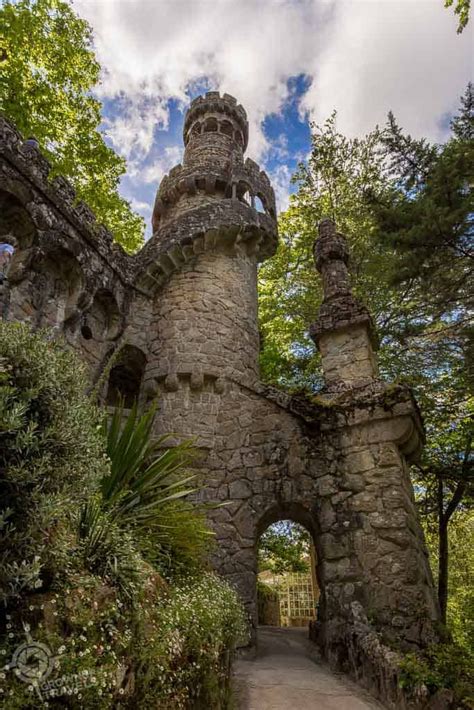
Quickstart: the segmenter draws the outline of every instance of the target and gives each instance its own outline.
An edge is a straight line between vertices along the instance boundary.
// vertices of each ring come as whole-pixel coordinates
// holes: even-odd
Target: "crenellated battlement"
[[[248,139],[248,123],[245,111],[232,96],[225,94],[221,97],[219,92],[209,92],[204,96],[198,97],[192,102],[185,119],[183,132],[185,145],[183,163],[176,166],[163,178],[157,192],[152,218],[153,239],[162,242],[166,237],[167,230],[173,225],[173,230],[179,230],[180,222],[191,214],[202,214],[202,208],[206,206],[211,210],[219,203],[226,218],[223,224],[226,228],[232,223],[232,211],[235,210],[235,225],[241,226],[241,211],[239,204],[249,207],[250,224],[261,223],[266,231],[276,235],[276,212],[275,195],[268,177],[256,162],[249,158],[244,159],[243,155]],[[273,253],[272,249],[265,249],[262,254]]]
[[[76,191],[68,179],[61,175],[56,176],[50,181],[51,164],[41,151],[39,147],[24,139],[20,132],[6,119],[0,116],[0,153],[59,213],[80,232],[86,242],[104,258],[111,267],[118,272],[125,281],[132,282],[134,269],[132,260],[114,240],[111,232],[102,224],[98,222],[92,209],[84,202],[76,200]],[[4,165],[3,180],[8,181],[8,169]]]
[[[207,132],[214,132],[226,135],[236,141],[245,152],[248,142],[248,123],[246,111],[232,95],[225,94],[221,97],[219,92],[212,91],[196,98],[192,101],[185,120],[183,130],[183,139],[186,147],[194,137]]]
[[[171,209],[183,196],[193,196],[198,194],[213,195],[219,196],[223,199],[236,199],[247,204],[254,209],[276,220],[276,210],[275,195],[267,174],[251,159],[247,158],[243,166],[229,164],[226,168],[215,168],[210,169],[206,166],[197,166],[187,167],[180,164],[176,166],[162,179],[156,197],[152,219],[154,232],[170,221],[173,216]],[[257,200],[259,200],[259,209],[257,209]]]

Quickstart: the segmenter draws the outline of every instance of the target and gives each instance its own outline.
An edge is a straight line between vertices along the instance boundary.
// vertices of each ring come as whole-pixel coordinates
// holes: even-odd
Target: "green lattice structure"
[[[310,621],[316,618],[316,605],[319,594],[317,589],[314,588],[312,575],[309,573],[288,573],[281,575],[277,575],[265,579],[265,582],[275,588],[279,597],[281,626],[304,626],[308,625]]]

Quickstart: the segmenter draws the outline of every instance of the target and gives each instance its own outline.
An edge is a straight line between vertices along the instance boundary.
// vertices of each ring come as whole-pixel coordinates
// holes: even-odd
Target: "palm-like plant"
[[[170,439],[170,435],[153,439],[153,425],[157,406],[152,406],[148,412],[140,415],[136,403],[127,414],[121,404],[116,408],[111,418],[107,417],[103,423],[103,432],[106,443],[106,450],[110,463],[110,473],[100,480],[100,495],[97,500],[89,502],[81,513],[80,534],[90,559],[96,555],[94,551],[97,546],[104,548],[108,533],[104,527],[121,528],[131,533],[145,557],[166,569],[184,564],[189,567],[202,562],[213,534],[207,527],[204,510],[186,499],[189,495],[198,491],[199,487],[196,483],[196,474],[190,474],[187,468],[195,456],[192,440],[173,446],[166,446]]]
[[[139,415],[136,403],[126,416],[122,405],[116,408],[110,421],[108,417],[103,421],[103,431],[106,442],[106,451],[111,463],[110,475],[103,478],[100,487],[104,506],[120,524],[130,524],[154,527],[157,515],[167,503],[184,498],[198,489],[187,487],[190,482],[196,479],[196,474],[188,475],[184,473],[194,454],[192,441],[187,441],[171,448],[165,448],[169,435],[153,439],[152,430],[157,406],[152,406],[148,412]]]

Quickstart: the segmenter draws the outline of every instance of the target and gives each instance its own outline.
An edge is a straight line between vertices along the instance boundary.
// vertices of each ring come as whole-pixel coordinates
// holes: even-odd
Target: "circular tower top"
[[[192,102],[186,116],[183,129],[183,138],[185,146],[194,138],[207,132],[216,132],[227,136],[237,143],[244,152],[248,144],[248,122],[246,112],[233,96],[225,94],[221,97],[219,92],[213,91],[195,98]]]
[[[161,281],[160,271],[169,273],[191,253],[198,253],[204,236],[205,248],[252,252],[260,262],[275,252],[277,244],[277,227],[275,195],[268,176],[251,158],[243,159],[248,140],[248,124],[246,112],[231,95],[208,92],[205,96],[199,97],[192,102],[185,118],[183,134],[185,147],[182,164],[176,165],[162,179],[157,192],[152,218],[153,236],[143,251],[142,257],[150,282]]]

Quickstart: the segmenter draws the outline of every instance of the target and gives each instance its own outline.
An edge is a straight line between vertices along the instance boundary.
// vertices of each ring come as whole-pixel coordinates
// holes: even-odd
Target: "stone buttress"
[[[352,295],[347,267],[349,256],[346,241],[329,219],[320,223],[314,256],[323,281],[324,301],[310,332],[321,353],[325,388],[315,397],[292,396],[258,381],[257,263],[273,255],[278,242],[274,191],[266,174],[244,154],[249,139],[246,111],[230,95],[211,92],[194,100],[184,120],[184,162],[172,169],[159,186],[153,213],[153,236],[136,256],[124,253],[86,205],[76,202],[73,187],[61,176],[49,181],[49,165],[37,147],[28,143],[6,120],[0,118],[0,241],[14,246],[14,254],[0,281],[1,317],[48,328],[74,348],[88,365],[91,383],[99,383],[105,405],[114,406],[122,396],[127,407],[137,398],[142,407],[158,398],[156,434],[172,434],[174,440],[193,438],[199,451],[203,481],[202,500],[228,504],[210,511],[209,518],[217,536],[213,564],[240,592],[255,627],[258,537],[271,523],[288,518],[305,525],[313,537],[317,553],[317,576],[321,593],[318,618],[311,632],[326,656],[370,685],[386,699],[399,696],[383,639],[404,648],[422,647],[436,638],[435,627],[439,615],[423,537],[416,511],[408,467],[423,443],[423,427],[409,388],[382,383],[377,373],[375,330],[368,311]]]

